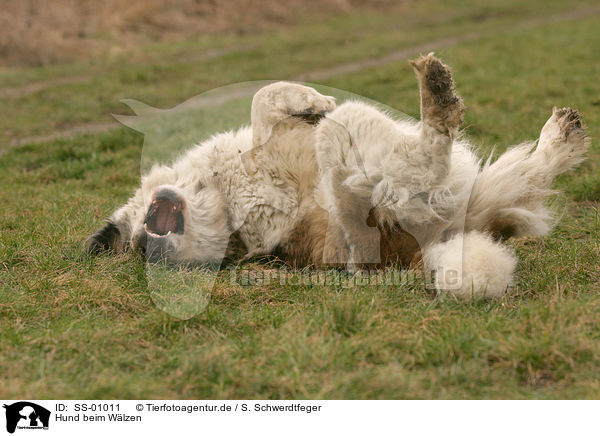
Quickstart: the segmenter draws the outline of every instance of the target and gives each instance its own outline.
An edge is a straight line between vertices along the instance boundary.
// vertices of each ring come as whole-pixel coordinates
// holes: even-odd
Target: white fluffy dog
[[[155,166],[143,179],[137,193],[90,238],[88,250],[94,253],[109,249],[120,251],[130,248],[141,251],[151,261],[163,260],[181,264],[220,264],[223,258],[239,259],[272,254],[296,266],[342,265],[351,270],[395,264],[409,265],[421,262],[432,274],[436,289],[462,297],[501,297],[513,280],[516,257],[501,241],[511,236],[544,235],[550,231],[553,217],[543,205],[553,178],[583,162],[588,142],[577,110],[554,108],[537,141],[514,146],[495,161],[481,164],[459,132],[465,110],[449,71],[432,53],[411,62],[418,79],[421,98],[421,122],[394,119],[373,106],[360,102],[346,102],[337,107],[334,99],[303,85],[281,82],[264,87],[253,96],[251,126],[217,135],[190,150],[171,166]]]

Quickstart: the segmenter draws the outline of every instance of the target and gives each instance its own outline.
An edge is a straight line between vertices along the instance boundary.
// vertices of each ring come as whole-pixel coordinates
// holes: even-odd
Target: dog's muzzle
[[[154,199],[149,208],[144,221],[145,230],[148,235],[155,238],[165,237],[171,234],[184,234],[184,219],[183,212],[184,204],[177,194],[170,190],[164,189],[155,194]]]
[[[184,217],[183,212],[185,205],[184,201],[174,192],[168,189],[163,189],[154,195],[154,198],[148,209],[144,222],[144,232],[140,233],[136,240],[135,245],[142,255],[150,262],[158,262],[168,258],[168,253],[174,250],[174,242],[170,236],[184,234]]]

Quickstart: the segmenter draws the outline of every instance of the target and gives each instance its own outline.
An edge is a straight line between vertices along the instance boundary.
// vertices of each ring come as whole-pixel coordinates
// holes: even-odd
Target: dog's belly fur
[[[267,173],[270,186],[275,177],[281,184],[280,192],[294,193],[297,197],[298,211],[291,220],[289,212],[269,210],[270,214],[264,213],[251,214],[251,221],[244,224],[240,229],[241,239],[234,235],[235,243],[230,244],[240,252],[240,241],[244,242],[249,252],[255,250],[257,255],[271,254],[295,267],[318,266],[345,267],[348,260],[348,249],[345,238],[330,219],[329,212],[321,206],[327,205],[320,184],[320,175],[315,153],[315,134],[318,127],[301,119],[292,118],[281,123],[275,128],[270,141],[251,154],[252,161],[250,175],[259,184],[264,182]],[[372,207],[366,219],[366,225],[379,231],[379,262],[364,264],[363,268],[379,268],[389,265],[409,266],[420,259],[420,244],[413,235],[402,229],[401,225],[386,216],[386,210]],[[281,239],[274,247],[265,241],[257,241],[255,229],[257,224],[264,229],[275,227],[271,221],[276,215],[279,228],[283,221],[286,230],[282,232],[274,228],[259,233],[263,235],[275,232],[281,234]],[[432,229],[430,233],[440,233],[441,229]],[[344,109],[343,105],[337,110],[343,113]],[[257,247],[272,248],[263,251]],[[439,227],[439,221],[432,227]],[[362,230],[357,228],[356,234]]]
[[[294,267],[319,266],[345,268],[347,260],[345,256],[347,249],[345,240],[341,237],[326,238],[329,224],[329,213],[322,208],[316,207],[295,223],[294,227],[272,253],[279,258]],[[420,247],[416,239],[409,233],[396,226],[391,227],[376,221],[375,216],[375,210],[371,210],[366,225],[376,228],[380,235],[380,245],[379,250],[381,262],[366,265],[362,265],[364,269],[379,268],[392,265],[403,266],[413,265],[420,260]],[[339,259],[339,262],[328,262],[323,259]]]

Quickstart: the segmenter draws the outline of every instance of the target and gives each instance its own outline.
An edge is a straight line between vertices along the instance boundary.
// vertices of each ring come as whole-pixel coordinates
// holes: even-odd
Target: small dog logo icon
[[[22,401],[7,405],[2,405],[6,410],[6,428],[9,433],[14,433],[17,428],[22,429],[48,429],[50,416],[51,412],[43,407],[31,402]]]

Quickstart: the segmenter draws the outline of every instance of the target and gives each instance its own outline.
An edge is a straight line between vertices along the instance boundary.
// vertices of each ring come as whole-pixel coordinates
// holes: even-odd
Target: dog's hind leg
[[[527,143],[509,149],[492,164],[488,161],[476,179],[469,203],[466,220],[466,230],[477,230],[490,233],[498,239],[505,239],[511,236],[540,236],[549,232],[552,226],[552,215],[544,205],[544,200],[554,192],[549,187],[556,176],[573,168],[583,161],[589,144],[589,140],[582,125],[581,116],[577,111],[569,108],[554,108],[552,115],[542,129],[537,146],[533,143]]]
[[[416,74],[419,83],[420,93],[421,135],[423,146],[421,152],[429,157],[429,170],[432,184],[440,181],[449,173],[452,144],[457,135],[462,124],[465,107],[461,97],[456,94],[455,85],[448,66],[444,65],[432,52],[426,56],[422,56],[410,62]]]
[[[300,117],[309,122],[316,122],[328,112],[336,108],[335,98],[322,95],[312,88],[294,83],[282,82],[276,82],[260,89],[253,97],[251,112],[251,120],[253,135],[253,148],[265,144],[271,135],[273,127],[278,123],[292,117]]]
[[[585,155],[590,141],[583,126],[580,113],[576,110],[569,108],[560,108],[554,107],[552,115],[542,129],[537,148],[531,157],[547,170],[537,175],[533,182],[543,187],[549,187],[553,179],[558,175],[575,167],[585,160]]]

